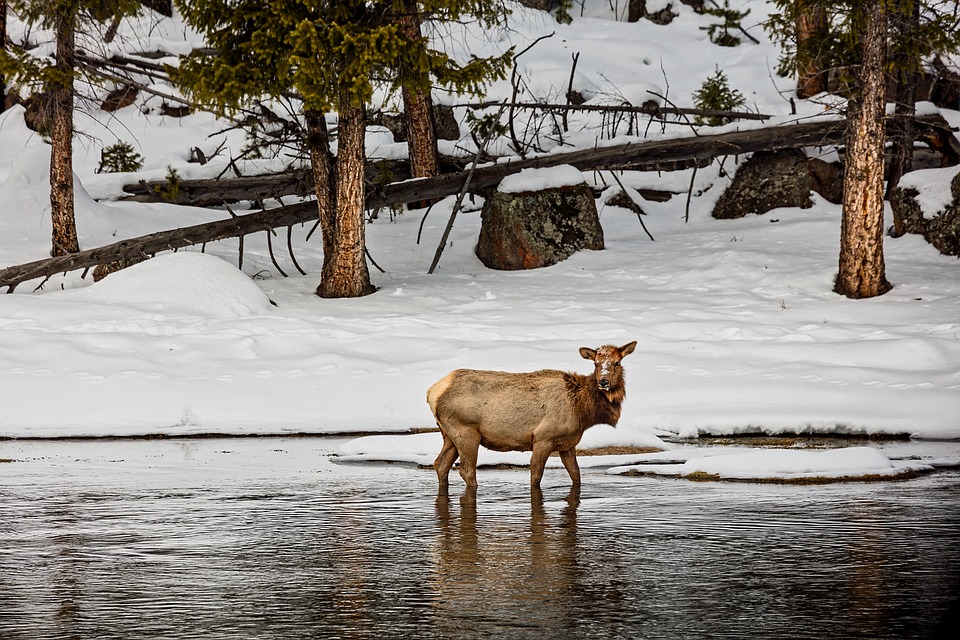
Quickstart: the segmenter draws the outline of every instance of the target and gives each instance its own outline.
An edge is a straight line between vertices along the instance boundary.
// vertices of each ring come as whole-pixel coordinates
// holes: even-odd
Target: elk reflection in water
[[[568,633],[585,624],[584,615],[591,611],[590,600],[600,594],[606,601],[605,610],[624,598],[621,589],[591,589],[591,583],[610,583],[609,574],[618,572],[621,563],[604,553],[606,577],[596,576],[595,559],[581,557],[591,554],[581,546],[577,520],[581,492],[579,484],[569,490],[558,513],[546,508],[543,491],[538,487],[530,487],[529,523],[517,519],[515,506],[512,511],[493,501],[478,500],[476,488],[467,487],[458,500],[458,508],[446,489],[440,488],[435,502],[438,533],[432,553],[436,614],[435,619],[450,625],[448,632],[462,631],[465,620],[477,626],[476,631],[495,633],[500,629],[538,629],[542,632]],[[612,584],[622,583],[623,575]]]

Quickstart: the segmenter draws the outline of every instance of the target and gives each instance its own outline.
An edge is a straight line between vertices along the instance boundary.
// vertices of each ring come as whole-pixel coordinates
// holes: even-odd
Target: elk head
[[[594,377],[600,390],[606,392],[619,388],[623,382],[623,376],[621,364],[622,359],[634,351],[638,342],[634,341],[621,347],[606,345],[594,350],[583,346],[579,351],[583,358],[593,361],[595,365]]]

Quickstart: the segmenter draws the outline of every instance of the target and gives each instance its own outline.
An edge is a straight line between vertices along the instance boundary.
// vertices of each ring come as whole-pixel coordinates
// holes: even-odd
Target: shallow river
[[[690,482],[685,480],[608,476],[586,469],[580,493],[571,492],[563,470],[547,470],[542,493],[530,493],[525,471],[480,470],[480,490],[471,497],[454,473],[449,496],[438,495],[433,472],[399,465],[337,465],[328,458],[341,439],[246,439],[31,442],[0,441],[0,638],[548,638],[947,638],[955,638],[960,577],[960,472],[947,472],[908,481],[809,487]]]

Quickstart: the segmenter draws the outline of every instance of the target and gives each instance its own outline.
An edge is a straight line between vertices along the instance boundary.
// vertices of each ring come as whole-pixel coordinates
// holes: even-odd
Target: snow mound
[[[87,288],[73,291],[76,297],[93,302],[131,306],[152,312],[160,312],[220,319],[245,317],[270,310],[270,300],[262,290],[244,273],[221,258],[198,252],[179,252],[164,254],[114,273]]]
[[[898,186],[902,188],[912,188],[918,192],[916,199],[925,218],[932,219],[949,205],[952,201],[951,182],[960,170],[958,167],[947,167],[913,171],[904,175]]]
[[[560,165],[553,167],[524,169],[517,173],[505,177],[501,182],[497,190],[504,193],[518,193],[538,191],[546,189],[583,184],[585,180],[582,173],[572,165]]]
[[[752,449],[738,452],[729,449],[712,454],[705,452],[680,464],[648,464],[630,465],[611,468],[608,472],[614,474],[637,472],[653,474],[686,477],[705,475],[728,480],[797,480],[817,478],[838,479],[853,479],[866,477],[887,476],[892,477],[909,472],[930,471],[934,468],[927,464],[914,461],[893,461],[876,449],[869,447],[848,447],[831,450],[820,451],[775,449]]]
[[[577,446],[580,450],[600,449],[610,447],[651,448],[663,450],[671,449],[673,447],[655,435],[645,430],[620,428],[616,429],[608,425],[601,424],[588,429]]]
[[[46,144],[32,144],[17,152],[13,157],[11,170],[7,179],[0,184],[0,202],[4,203],[4,207],[0,210],[7,213],[10,219],[21,219],[27,214],[42,214],[48,217],[50,205],[50,183],[49,176],[50,146]],[[86,191],[78,177],[74,174],[75,205],[77,209],[95,204],[93,200]]]

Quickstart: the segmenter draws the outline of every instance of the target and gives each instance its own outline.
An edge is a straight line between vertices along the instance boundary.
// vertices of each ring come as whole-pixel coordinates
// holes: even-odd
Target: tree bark
[[[433,117],[433,107],[429,91],[412,87],[405,83],[402,87],[402,94],[407,131],[409,156],[412,178],[428,178],[439,174],[439,159]],[[404,2],[404,13],[400,20],[400,26],[404,36],[413,41],[420,41],[422,37],[417,2],[410,0]]]
[[[75,49],[74,27],[68,18],[58,22],[56,29],[56,62],[55,67],[58,77],[51,84],[50,99],[52,111],[50,178],[50,191],[52,234],[52,255],[58,256],[79,251],[74,209],[74,192],[72,162],[73,113],[74,92],[73,87],[73,73]]]
[[[0,0],[0,51],[6,51],[6,20],[7,4],[6,0]],[[0,114],[6,109],[6,95],[7,93],[5,75],[0,72]]]
[[[355,106],[347,95],[341,99],[336,178],[336,203],[334,215],[333,242],[335,247],[332,255],[324,258],[324,271],[317,292],[321,297],[330,298],[360,297],[374,292],[375,288],[370,283],[365,251],[365,192],[364,183],[365,151],[365,109],[361,106]]]
[[[321,274],[321,282],[332,277],[333,258],[336,253],[336,203],[334,166],[325,117],[321,112],[308,110],[305,114],[306,134],[306,143],[311,159],[311,167],[317,204],[318,217],[320,225],[324,259]]]
[[[883,211],[885,85],[884,67],[886,55],[887,17],[884,3],[871,0],[863,0],[853,8],[862,12],[865,22],[861,43],[862,60],[859,69],[859,93],[848,101],[843,207],[838,278],[834,289],[838,294],[857,299],[882,295],[892,287],[886,279],[883,251]]]
[[[827,30],[826,12],[820,0],[797,0],[796,43],[796,61],[798,73],[797,90],[797,98],[808,98],[827,90],[827,76],[822,59],[821,51]]]

